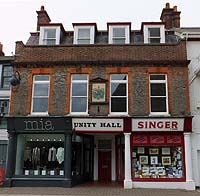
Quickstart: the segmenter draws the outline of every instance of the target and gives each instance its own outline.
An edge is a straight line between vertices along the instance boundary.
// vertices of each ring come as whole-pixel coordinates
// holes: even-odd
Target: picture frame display
[[[163,147],[162,150],[162,155],[170,155],[170,148],[168,147]]]
[[[158,163],[158,156],[151,156],[150,159],[150,163],[153,165],[157,165]]]
[[[105,102],[106,92],[106,84],[104,83],[93,83],[92,86],[92,102],[96,103],[97,101],[97,103],[100,102]]]
[[[137,153],[140,154],[144,154],[145,152],[145,148],[143,147],[138,147],[137,149]]]
[[[149,154],[152,154],[150,155],[155,154],[159,154],[159,149],[157,148],[149,148]]]
[[[139,159],[140,164],[148,164],[148,156],[140,156]]]
[[[169,156],[163,156],[162,159],[162,165],[167,165],[165,166],[170,165],[171,165],[171,157]]]

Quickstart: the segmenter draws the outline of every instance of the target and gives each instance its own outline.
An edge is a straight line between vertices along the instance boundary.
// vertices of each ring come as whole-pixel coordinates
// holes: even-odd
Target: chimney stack
[[[51,21],[49,16],[44,7],[45,6],[41,6],[41,7],[40,11],[36,11],[38,15],[37,18],[37,31],[41,30],[40,29],[40,26],[44,24],[49,24],[50,22]]]
[[[165,8],[163,8],[160,19],[161,19],[161,21],[165,23],[166,30],[167,29],[176,28],[180,28],[180,13],[182,12],[177,11],[177,6],[175,6],[172,8],[170,8],[170,4],[168,3],[167,2]]]
[[[3,47],[3,46],[0,41],[0,56],[4,56]]]

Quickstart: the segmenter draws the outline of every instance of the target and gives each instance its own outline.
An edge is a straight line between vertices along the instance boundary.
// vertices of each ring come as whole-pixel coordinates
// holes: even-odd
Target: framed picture
[[[170,148],[169,147],[166,147],[162,148],[162,155],[170,155]]]
[[[159,149],[157,148],[150,148],[149,150],[149,154],[159,154]]]
[[[140,154],[144,154],[145,152],[145,151],[144,147],[138,147],[137,149],[137,153]]]
[[[158,164],[158,156],[151,156],[150,158],[150,162],[153,166],[154,165]]]
[[[162,159],[162,165],[171,165],[171,157],[169,156],[163,156]]]
[[[92,102],[105,102],[106,92],[106,84],[104,83],[92,83]]]
[[[140,156],[139,158],[140,164],[148,164],[148,156]]]

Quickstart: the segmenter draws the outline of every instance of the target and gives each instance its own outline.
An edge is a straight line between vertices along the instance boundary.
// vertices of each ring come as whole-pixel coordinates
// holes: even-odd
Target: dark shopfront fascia
[[[65,117],[8,117],[8,131],[9,137],[8,150],[8,154],[6,172],[5,186],[50,186],[71,187],[73,183],[72,180],[71,160],[72,138],[72,133],[71,118]]]

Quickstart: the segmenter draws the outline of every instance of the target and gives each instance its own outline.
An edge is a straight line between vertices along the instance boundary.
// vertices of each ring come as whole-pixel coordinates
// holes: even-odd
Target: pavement
[[[124,189],[120,186],[84,186],[80,185],[72,188],[46,187],[14,187],[10,188],[0,187],[0,196],[59,196],[63,195],[68,196],[200,196],[200,190],[190,191],[183,190],[161,189]]]

